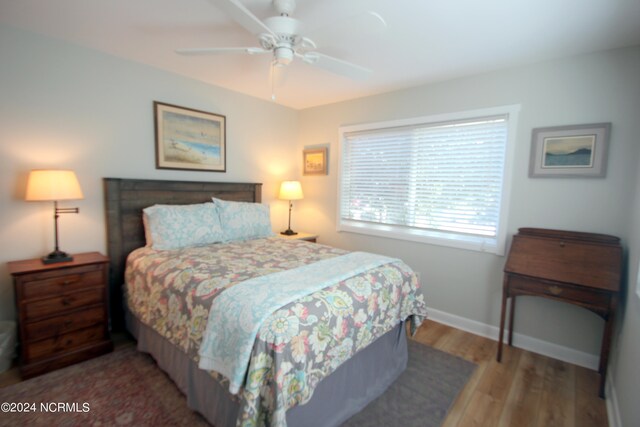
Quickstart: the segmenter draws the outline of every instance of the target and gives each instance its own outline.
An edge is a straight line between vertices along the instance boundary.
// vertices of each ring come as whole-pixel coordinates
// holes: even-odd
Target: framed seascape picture
[[[606,173],[607,153],[611,123],[606,123],[539,128],[533,129],[529,177],[604,177]]]
[[[156,155],[156,169],[176,169],[226,172],[226,117],[216,114],[158,102],[154,102],[154,108]]]
[[[327,148],[320,148],[318,149],[307,149],[303,150],[303,175],[327,175]]]

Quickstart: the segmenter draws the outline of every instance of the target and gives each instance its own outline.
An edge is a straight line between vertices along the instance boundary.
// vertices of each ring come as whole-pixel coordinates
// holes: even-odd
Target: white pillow
[[[269,206],[258,203],[238,202],[226,201],[214,198],[212,199],[218,210],[220,221],[224,234],[224,240],[229,241],[253,239],[272,236],[273,234],[270,219],[270,213]]]
[[[204,204],[180,205],[154,205],[143,210],[143,221],[145,225],[145,233],[147,240],[147,245],[154,249],[161,250],[175,249],[194,246],[200,246],[215,243],[222,242],[224,237],[217,210],[213,203],[202,203]]]

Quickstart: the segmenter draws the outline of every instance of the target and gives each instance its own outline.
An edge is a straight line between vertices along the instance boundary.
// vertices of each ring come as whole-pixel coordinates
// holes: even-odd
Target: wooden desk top
[[[584,286],[614,292],[619,290],[622,265],[622,248],[617,237],[599,234],[528,228],[523,228],[513,239],[512,246],[504,269],[505,273],[516,274],[533,278]]]
[[[8,262],[8,269],[10,274],[15,275],[25,274],[53,270],[68,267],[73,267],[87,264],[91,264],[103,262],[108,262],[109,258],[98,252],[90,252],[86,253],[72,254],[73,258],[72,261],[48,264],[44,264],[40,258]]]

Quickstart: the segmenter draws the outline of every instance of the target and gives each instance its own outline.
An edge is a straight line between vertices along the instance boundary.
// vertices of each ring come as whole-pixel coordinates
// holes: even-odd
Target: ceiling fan
[[[357,80],[364,80],[371,74],[371,70],[335,57],[318,52],[314,41],[300,34],[302,26],[301,22],[291,17],[295,9],[296,4],[295,0],[272,0],[273,6],[277,14],[262,21],[255,16],[238,0],[208,0],[225,12],[239,24],[258,38],[259,46],[253,47],[221,47],[178,49],[176,52],[183,55],[195,55],[241,53],[252,55],[272,53],[273,57],[272,64],[272,87],[273,85],[273,73],[286,67],[297,58],[308,64],[336,74]],[[387,27],[384,19],[375,12],[367,12],[349,19],[357,22],[357,28],[367,27],[372,30]]]

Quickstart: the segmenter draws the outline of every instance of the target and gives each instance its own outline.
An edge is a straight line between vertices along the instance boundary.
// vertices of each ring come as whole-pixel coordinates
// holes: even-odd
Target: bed
[[[245,206],[241,202],[260,203],[261,184],[166,181],[104,178],[109,254],[112,264],[110,291],[113,329],[125,327],[137,338],[139,350],[150,354],[185,394],[189,405],[217,427],[240,425],[338,426],[384,392],[406,367],[407,355],[405,320],[417,327],[426,314],[415,276],[407,266],[397,260],[384,260],[303,241],[292,241],[269,236],[227,241],[210,245],[160,251],[147,247],[142,216],[142,210],[158,204],[177,205],[197,205],[217,199],[218,206]],[[297,288],[297,282],[315,283],[310,277],[317,277],[314,290],[304,297],[295,297],[268,316],[255,333],[248,357],[249,363],[234,363],[241,365],[237,375],[198,367],[219,359],[207,353],[211,343],[226,337],[229,326],[223,326],[225,304],[232,308],[256,289]],[[362,269],[341,276],[339,264],[348,265],[349,260]],[[245,323],[246,308],[237,308],[234,315]],[[229,296],[237,291],[241,298]]]

